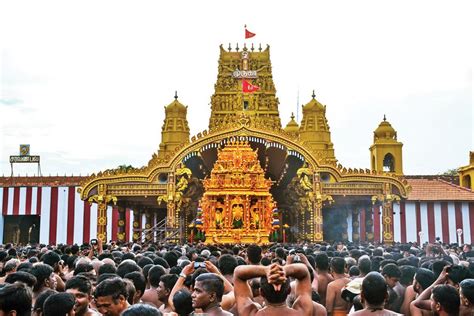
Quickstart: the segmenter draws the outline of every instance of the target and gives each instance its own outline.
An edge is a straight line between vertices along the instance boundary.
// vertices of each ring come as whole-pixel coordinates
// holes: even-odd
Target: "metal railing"
[[[184,219],[179,219],[179,227],[177,228],[167,227],[167,218],[165,217],[153,226],[147,229],[143,229],[139,237],[139,240],[143,240],[142,244],[148,244],[152,242],[167,242],[171,241],[178,242],[182,243],[185,235],[183,231],[184,223]],[[151,234],[151,238],[149,237]]]

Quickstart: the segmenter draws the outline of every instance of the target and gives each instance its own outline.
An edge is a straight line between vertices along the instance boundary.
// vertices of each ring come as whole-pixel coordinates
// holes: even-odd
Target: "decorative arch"
[[[466,188],[471,189],[472,179],[471,181],[471,176],[469,175],[465,175],[462,179],[462,186]]]
[[[99,184],[115,184],[124,182],[143,183],[151,183],[163,175],[174,171],[186,156],[196,153],[206,146],[217,146],[222,142],[233,138],[240,139],[258,139],[265,140],[270,146],[280,146],[286,149],[288,153],[302,158],[309,168],[317,172],[327,172],[338,182],[365,181],[373,183],[389,183],[397,187],[402,197],[407,197],[409,188],[405,180],[387,172],[370,170],[346,168],[339,164],[328,164],[322,163],[301,143],[283,130],[268,130],[237,123],[233,126],[199,133],[191,138],[191,142],[182,145],[176,148],[174,153],[164,161],[158,159],[156,153],[146,167],[124,171],[116,170],[106,170],[95,175],[91,175],[83,184],[80,190],[82,200],[88,198],[90,194],[94,192]],[[162,178],[161,185],[166,186]]]
[[[394,156],[390,153],[388,153],[384,156],[383,160],[383,164],[382,167],[384,172],[395,172],[395,160]]]

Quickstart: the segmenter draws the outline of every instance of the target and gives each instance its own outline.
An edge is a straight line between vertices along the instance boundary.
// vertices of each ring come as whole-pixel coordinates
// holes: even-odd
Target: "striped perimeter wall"
[[[55,244],[64,243],[71,244],[75,243],[80,244],[91,239],[96,237],[97,229],[97,204],[92,204],[82,201],[76,187],[75,186],[65,187],[6,187],[0,188],[0,243],[3,243],[4,217],[12,215],[40,215],[40,234],[39,239],[40,243],[49,244]],[[107,210],[107,233],[108,239],[116,240],[118,231],[118,207],[109,206]],[[127,208],[125,219],[127,229],[133,222],[133,212]],[[129,233],[124,237],[131,242],[132,234]]]
[[[6,187],[0,188],[0,244],[3,240],[4,217],[12,215],[40,215],[40,243],[51,244],[65,243],[70,244],[76,243],[81,244],[85,241],[95,238],[97,230],[97,204],[91,204],[80,199],[76,186],[62,187]],[[461,202],[441,201],[427,202],[403,201],[398,204],[394,204],[394,238],[396,242],[434,242],[438,236],[443,243],[457,243],[457,229],[462,229],[461,243],[473,244],[474,240],[474,202]],[[107,210],[107,235],[109,240],[116,240],[118,231],[118,208],[109,206]],[[374,223],[373,228],[374,238],[377,242],[382,240],[383,230],[381,211],[380,207],[373,207],[370,211]],[[128,208],[125,213],[125,240],[132,241],[134,214]],[[359,214],[359,233],[361,237],[365,236],[365,214]],[[352,215],[350,211],[347,219],[348,225],[348,238],[352,239]],[[144,228],[146,219],[143,215],[139,221]],[[422,236],[418,235],[421,230]]]
[[[415,241],[419,243],[434,242],[438,236],[443,243],[454,243],[458,242],[457,230],[462,228],[461,243],[473,244],[474,240],[474,202],[450,201],[419,202],[411,201],[403,201],[398,204],[394,204],[393,210],[394,234],[394,241],[403,243]],[[383,229],[381,211],[381,207],[372,207],[371,215],[374,222],[374,237],[375,241],[382,241]],[[360,236],[366,230],[365,221],[361,217],[365,215],[359,214],[360,228]],[[352,237],[352,227],[350,232],[347,232],[350,240]],[[352,219],[348,219],[348,227],[351,227],[351,223]],[[418,232],[422,232],[421,236]]]

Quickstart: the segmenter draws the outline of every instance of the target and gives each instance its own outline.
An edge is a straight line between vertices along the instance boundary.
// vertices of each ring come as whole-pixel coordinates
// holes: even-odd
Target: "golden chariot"
[[[201,203],[202,217],[199,221],[202,225],[201,230],[206,234],[206,243],[268,243],[270,234],[275,225],[272,214],[277,212],[274,201],[270,192],[272,181],[265,178],[265,172],[258,161],[257,151],[252,149],[247,141],[233,140],[218,152],[218,158],[214,165],[210,178],[202,180],[205,190]]]

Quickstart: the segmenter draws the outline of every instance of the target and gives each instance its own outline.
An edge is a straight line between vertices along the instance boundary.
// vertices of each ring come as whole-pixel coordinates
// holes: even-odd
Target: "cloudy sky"
[[[20,144],[31,144],[31,154],[41,155],[43,174],[86,174],[124,164],[144,166],[159,147],[165,106],[170,103],[176,89],[182,103],[188,106],[188,118],[192,135],[207,128],[210,111],[209,104],[216,78],[219,44],[270,44],[274,80],[279,98],[282,121],[286,124],[291,114],[310,100],[313,88],[318,100],[327,106],[327,114],[337,159],[346,167],[370,167],[369,148],[373,140],[373,132],[385,114],[403,143],[404,174],[435,174],[468,164],[470,150],[474,150],[473,85],[472,73],[474,50],[472,8],[470,1],[443,2],[429,1],[303,1],[293,2],[261,1],[235,2],[211,1],[76,1],[0,1],[0,174],[10,174],[9,156],[18,154]],[[17,165],[14,174],[35,173],[36,166]],[[252,39],[244,41],[243,24],[258,35]]]

